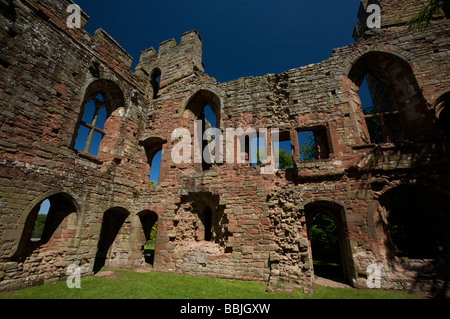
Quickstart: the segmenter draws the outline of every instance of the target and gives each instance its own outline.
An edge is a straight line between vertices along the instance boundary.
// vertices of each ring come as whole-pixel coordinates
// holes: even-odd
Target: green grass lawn
[[[93,276],[81,278],[81,289],[68,289],[65,281],[28,288],[12,292],[0,293],[0,299],[406,299],[419,298],[417,296],[402,292],[370,290],[342,289],[316,286],[314,296],[304,296],[300,289],[290,293],[266,293],[266,284],[253,282],[221,279],[194,277],[179,275],[155,273],[141,273],[130,270],[116,270],[117,278],[112,279]]]

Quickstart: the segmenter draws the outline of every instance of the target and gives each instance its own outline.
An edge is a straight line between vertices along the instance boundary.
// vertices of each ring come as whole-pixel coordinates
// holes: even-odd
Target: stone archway
[[[55,192],[40,198],[30,211],[25,214],[19,224],[23,224],[23,230],[16,250],[12,258],[18,260],[24,260],[35,251],[41,252],[54,249],[58,247],[67,249],[71,238],[75,238],[78,229],[79,213],[79,206],[72,196],[64,192]],[[49,206],[42,227],[42,234],[38,240],[32,239],[34,229],[38,220],[38,216],[41,206],[44,201],[48,202]],[[59,237],[58,241],[54,237]]]
[[[351,271],[353,263],[349,242],[347,237],[346,226],[344,222],[344,208],[337,204],[329,202],[314,202],[305,206],[305,212],[308,237],[310,243],[314,275],[324,277],[336,281],[348,284],[352,283]]]

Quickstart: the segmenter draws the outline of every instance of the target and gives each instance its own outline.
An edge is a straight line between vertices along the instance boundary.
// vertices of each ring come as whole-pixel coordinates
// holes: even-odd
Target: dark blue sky
[[[96,29],[102,28],[116,40],[133,58],[132,70],[139,61],[140,52],[150,47],[158,48],[160,42],[173,38],[179,43],[181,35],[185,32],[194,29],[198,31],[203,41],[203,61],[206,73],[221,83],[247,76],[260,76],[269,73],[281,73],[287,70],[329,59],[333,49],[353,43],[352,33],[356,23],[360,0],[324,0],[320,1],[290,0],[173,0],[169,1],[139,0],[74,0],[90,18],[86,30],[92,35]],[[158,180],[160,153],[155,159],[156,166],[153,170],[149,180]]]
[[[328,59],[334,48],[344,46],[353,42],[352,36],[353,28],[357,20],[357,14],[360,0],[329,0],[315,1],[293,0],[179,0],[171,1],[135,0],[124,1],[120,0],[74,0],[91,17],[85,29],[91,34],[98,28],[102,28],[108,33],[134,58],[133,70],[139,59],[140,52],[152,46],[157,49],[160,42],[173,38],[179,43],[181,34],[192,29],[197,29],[203,41],[203,61],[205,65],[205,72],[220,82],[225,82],[245,76],[257,76],[269,73],[280,73],[287,70]]]

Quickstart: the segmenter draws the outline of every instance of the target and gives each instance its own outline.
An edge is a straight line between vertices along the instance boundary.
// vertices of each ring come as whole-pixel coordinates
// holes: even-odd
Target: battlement
[[[353,38],[357,40],[365,35],[366,32],[370,30],[376,33],[378,29],[369,29],[366,22],[372,13],[366,9],[373,4],[381,6],[381,29],[404,27],[421,9],[424,5],[428,3],[428,0],[415,0],[412,4],[412,0],[361,0],[361,1],[358,13],[358,21],[354,29]],[[434,18],[440,18],[444,17],[443,13],[439,12]]]
[[[196,71],[204,72],[204,67],[202,63],[202,40],[196,30],[191,30],[181,34],[181,39],[179,45],[173,37],[160,43],[157,51],[152,47],[141,52],[140,59],[135,71],[140,76],[151,76],[154,70],[158,69],[161,76],[161,87],[168,84],[190,75]]]
[[[1,126],[0,149],[0,292],[65,279],[68,264],[79,265],[81,274],[91,276],[103,268],[149,268],[168,273],[267,282],[267,291],[302,288],[304,293],[313,293],[315,278],[327,274],[314,265],[318,254],[333,256],[333,277],[355,288],[374,288],[418,291],[437,297],[450,297],[448,267],[450,260],[449,174],[448,155],[450,136],[450,62],[448,57],[450,23],[437,16],[430,28],[406,33],[405,24],[425,0],[361,0],[357,42],[334,50],[329,59],[276,74],[242,78],[220,83],[203,73],[202,40],[195,29],[182,34],[179,43],[171,38],[141,52],[135,73],[130,71],[131,57],[103,28],[91,35],[83,29],[88,17],[84,13],[80,29],[67,27],[69,0],[0,0],[0,118]],[[368,4],[380,4],[382,21],[381,29],[367,29]],[[317,241],[309,230],[326,223],[334,228],[333,238]],[[277,142],[287,162],[271,172]],[[272,153],[268,162],[250,163],[261,147]],[[367,103],[360,95],[364,79],[373,98]],[[155,239],[155,250],[151,258],[142,247]],[[214,126],[207,111],[215,122],[214,141],[208,133]],[[159,170],[158,184],[152,183],[155,170]],[[46,221],[37,218],[46,207]]]

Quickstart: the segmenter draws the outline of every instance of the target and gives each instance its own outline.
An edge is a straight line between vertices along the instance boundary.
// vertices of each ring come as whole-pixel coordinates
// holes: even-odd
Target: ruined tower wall
[[[0,272],[2,289],[64,277],[68,264],[82,265],[84,273],[88,273],[95,257],[103,213],[110,208],[117,206],[133,211],[132,201],[134,188],[139,184],[138,172],[146,163],[145,153],[134,140],[143,128],[140,117],[149,105],[145,98],[146,84],[141,81],[129,70],[131,58],[106,32],[99,30],[92,36],[82,29],[68,29],[66,25],[68,1],[15,1],[0,15],[2,31],[0,102],[2,106],[1,119],[1,259],[2,268]],[[98,157],[73,150],[74,136],[88,88],[91,92],[98,90],[107,91],[114,106],[105,126],[115,134],[103,139]],[[56,194],[64,194],[73,205],[71,219],[61,224],[49,241],[30,253],[26,247],[30,243],[23,236],[30,213],[45,199]],[[129,260],[132,266],[138,261]],[[133,96],[137,96],[138,102],[134,101]],[[127,250],[132,250],[131,243]]]
[[[308,236],[308,224],[315,213],[326,212],[337,224],[346,282],[356,287],[367,287],[367,269],[370,264],[382,264],[381,287],[412,290],[422,269],[434,269],[431,262],[423,259],[411,261],[398,259],[390,243],[387,207],[390,191],[406,186],[416,189],[432,203],[436,215],[426,212],[423,218],[439,225],[440,244],[446,258],[449,221],[446,212],[449,199],[447,142],[436,117],[435,102],[449,90],[448,21],[442,17],[434,22],[432,29],[406,31],[399,13],[407,2],[381,1],[383,15],[388,14],[381,30],[359,30],[356,43],[333,50],[330,59],[277,74],[242,78],[221,84],[206,74],[202,61],[202,40],[195,30],[184,33],[179,42],[173,39],[161,43],[158,49],[144,50],[134,73],[130,71],[131,58],[105,31],[99,30],[92,36],[82,29],[68,29],[65,25],[68,1],[23,1],[16,1],[0,15],[2,30],[0,101],[2,107],[0,184],[1,188],[0,289],[4,290],[63,278],[68,264],[80,264],[84,275],[93,274],[98,264],[113,268],[146,267],[142,248],[146,240],[143,218],[148,212],[159,216],[154,265],[156,271],[194,275],[264,281],[273,289],[283,286],[305,287],[305,292],[312,292],[314,251]],[[237,163],[237,145],[229,146],[223,141],[225,160],[227,152],[234,151],[233,160],[209,165],[194,162],[193,151],[188,162],[175,162],[173,154],[181,144],[176,129],[187,129],[194,145],[194,120],[202,118],[202,108],[209,104],[224,135],[227,128],[279,129],[281,141],[290,140],[294,165],[271,174],[263,174],[266,166],[250,166],[247,153],[245,163]],[[364,76],[369,71],[390,87],[404,138],[401,143],[372,143],[358,91]],[[86,102],[99,92],[105,93],[110,110],[97,156],[73,148]],[[29,233],[41,201],[48,198],[59,222],[46,243],[30,244]],[[299,131],[313,131],[319,150],[315,159],[300,161]],[[149,186],[151,158],[158,150],[163,150],[158,187]],[[426,280],[419,289],[428,289],[430,282]],[[83,26],[88,17],[83,14]]]

